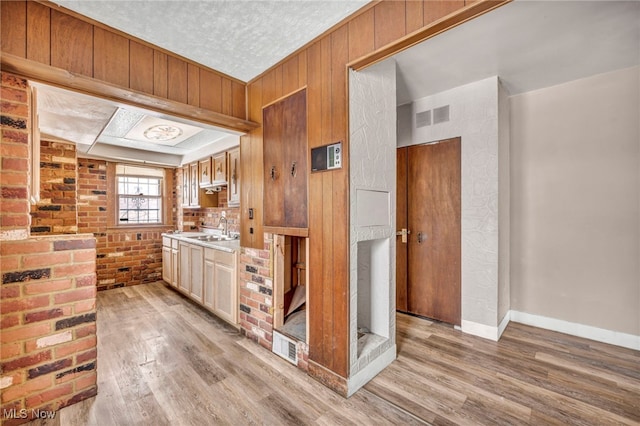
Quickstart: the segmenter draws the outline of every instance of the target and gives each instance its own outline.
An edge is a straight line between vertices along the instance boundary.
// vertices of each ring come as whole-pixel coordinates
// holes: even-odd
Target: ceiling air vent
[[[433,111],[433,124],[437,124],[450,121],[450,109],[449,105],[448,105],[437,108],[436,107]]]
[[[426,110],[428,111],[424,111],[416,113],[416,128],[426,127],[431,125],[431,110]]]
[[[272,351],[283,358],[295,365],[297,365],[297,356],[296,343],[291,339],[274,330],[273,335]]]

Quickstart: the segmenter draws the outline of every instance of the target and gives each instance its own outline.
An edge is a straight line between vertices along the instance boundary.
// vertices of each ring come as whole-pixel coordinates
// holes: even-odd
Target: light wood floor
[[[462,334],[448,326],[398,314],[398,359],[356,394],[347,400],[330,391],[287,362],[254,343],[161,283],[105,291],[98,293],[98,396],[60,411],[55,421],[31,422],[40,425],[97,425],[318,424],[322,425],[351,424],[381,425],[386,424],[534,424],[640,424],[640,352],[633,351],[516,324],[510,324],[499,344]]]

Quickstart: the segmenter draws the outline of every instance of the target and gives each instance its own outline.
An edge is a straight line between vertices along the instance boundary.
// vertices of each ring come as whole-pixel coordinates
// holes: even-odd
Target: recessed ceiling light
[[[166,141],[174,139],[178,137],[183,133],[181,129],[175,126],[160,124],[162,125],[155,125],[148,128],[144,131],[144,137],[149,140],[156,141]]]

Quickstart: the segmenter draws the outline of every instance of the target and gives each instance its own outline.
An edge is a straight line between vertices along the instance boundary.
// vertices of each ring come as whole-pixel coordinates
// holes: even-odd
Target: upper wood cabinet
[[[263,108],[264,204],[264,223],[265,227],[288,228],[307,228],[308,224],[307,196],[307,133],[306,88]],[[287,233],[286,230],[278,230],[278,233]]]
[[[228,173],[228,188],[227,192],[228,196],[228,206],[238,206],[240,203],[240,149],[239,147],[227,152],[227,157],[228,163],[227,167]]]
[[[227,182],[227,152],[223,152],[213,156],[212,160],[213,168],[213,182]]]
[[[199,174],[200,178],[199,179],[200,185],[208,185],[212,183],[211,158],[207,158],[199,161]]]
[[[189,164],[190,178],[190,198],[189,205],[194,207],[199,205],[199,190],[198,177],[199,179],[198,163],[197,162]]]

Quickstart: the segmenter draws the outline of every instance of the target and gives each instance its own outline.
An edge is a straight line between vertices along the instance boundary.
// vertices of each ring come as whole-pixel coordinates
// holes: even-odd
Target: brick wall
[[[0,116],[1,120],[0,129],[1,133],[0,150],[0,188],[2,200],[0,204],[0,240],[29,238],[28,228],[30,223],[28,194],[29,170],[29,101],[27,81],[11,74],[2,73],[0,80]]]
[[[96,375],[96,315],[95,240],[85,235],[61,240],[57,237],[41,237],[15,241],[3,241],[0,250],[2,257],[2,280],[0,310],[1,333],[0,384],[2,391],[2,414],[12,409],[26,409],[29,415],[33,410],[54,411],[97,394]],[[21,423],[20,419],[7,420],[4,424]]]
[[[272,345],[273,319],[272,309],[273,305],[273,282],[271,269],[272,259],[272,247],[273,241],[272,234],[265,233],[264,244],[264,249],[260,250],[248,248],[241,248],[239,277],[240,281],[240,320],[241,332],[249,338],[270,350]]]
[[[209,208],[193,209],[184,209],[183,218],[183,231],[191,231],[196,230],[202,226],[215,228],[219,228],[220,219],[222,212],[226,212],[226,216],[228,223],[228,230],[232,232],[240,232],[240,208],[218,207],[207,207]]]
[[[42,139],[40,146],[40,199],[37,204],[31,206],[31,235],[62,234],[74,234],[78,232],[76,211],[77,197],[76,179],[77,181],[76,148],[75,143],[67,142],[58,142]]]
[[[1,73],[1,93],[0,188],[2,195],[0,206],[0,265],[2,280],[0,287],[0,388],[2,392],[0,417],[11,410],[31,409],[54,410],[96,395],[95,282],[95,241],[91,235],[60,235],[30,238],[29,175],[30,168],[29,135],[29,101],[27,81],[15,75]],[[8,425],[29,420],[2,418],[2,423]]]
[[[80,158],[78,162],[78,226],[81,231],[93,233],[97,241],[96,250],[97,255],[96,266],[98,290],[122,287],[157,281],[162,279],[162,233],[171,230],[173,226],[146,228],[120,228],[108,227],[108,215],[114,213],[108,211],[107,192],[107,163],[102,160]]]

